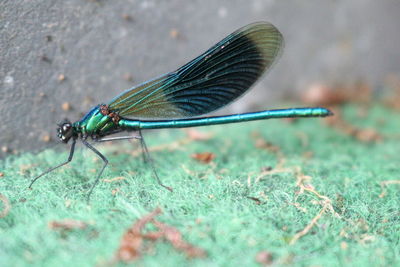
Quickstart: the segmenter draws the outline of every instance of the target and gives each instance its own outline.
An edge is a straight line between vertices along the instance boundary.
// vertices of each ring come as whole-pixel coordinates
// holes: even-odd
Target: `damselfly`
[[[88,193],[88,200],[109,161],[93,145],[88,142],[89,137],[96,142],[110,141],[128,139],[139,139],[142,146],[144,158],[151,162],[141,131],[145,129],[174,128],[180,128],[231,123],[274,118],[303,117],[322,117],[332,115],[330,111],[324,108],[316,107],[281,109],[221,116],[203,117],[198,116],[214,111],[232,102],[245,93],[258,79],[266,70],[270,69],[274,62],[279,56],[283,47],[283,38],[280,32],[272,24],[265,22],[257,22],[239,29],[226,37],[204,53],[175,71],[166,74],[125,91],[106,104],[101,104],[93,108],[80,120],[73,123],[67,120],[59,124],[58,135],[61,141],[65,143],[72,141],[68,160],[50,169],[33,179],[29,187],[40,177],[70,162],[73,158],[76,141],[79,140],[102,159],[104,163]],[[137,131],[139,136],[106,137],[124,131]],[[155,177],[160,185],[172,191],[172,189],[162,184],[152,164],[151,166]]]

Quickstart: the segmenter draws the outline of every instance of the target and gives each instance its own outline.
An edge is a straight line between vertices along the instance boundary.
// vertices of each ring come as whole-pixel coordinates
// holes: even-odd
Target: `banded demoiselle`
[[[244,94],[258,79],[262,74],[270,68],[281,53],[284,41],[282,35],[275,26],[266,22],[256,22],[243,27],[237,30],[196,58],[178,69],[125,91],[106,104],[101,104],[93,108],[80,120],[73,123],[67,120],[58,125],[58,136],[63,143],[72,142],[68,159],[64,162],[46,171],[33,179],[29,187],[40,177],[70,162],[73,158],[76,141],[80,139],[83,144],[99,156],[103,161],[103,165],[88,193],[88,200],[109,161],[92,144],[87,141],[89,137],[95,142],[99,142],[128,139],[140,139],[142,147],[144,159],[152,163],[141,132],[143,129],[179,128],[231,123],[265,119],[296,117],[321,117],[333,115],[328,109],[316,107],[281,109],[231,115],[199,117],[199,116],[216,110],[232,102]],[[137,131],[139,136],[106,137],[124,131]],[[172,191],[172,189],[162,184],[152,164],[151,166],[155,177],[160,185]]]

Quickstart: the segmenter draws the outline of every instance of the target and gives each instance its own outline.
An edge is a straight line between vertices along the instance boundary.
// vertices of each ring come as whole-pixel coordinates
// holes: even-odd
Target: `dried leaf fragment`
[[[198,257],[202,257],[206,255],[205,251],[190,244],[182,239],[182,235],[177,229],[164,223],[155,220],[155,217],[162,212],[160,208],[156,208],[154,211],[135,222],[131,228],[123,235],[120,246],[115,255],[114,262],[119,261],[127,263],[138,259],[144,251],[144,243],[146,240],[155,242],[160,240],[164,240],[172,244],[173,247],[185,253],[189,258]],[[143,233],[143,229],[148,223],[152,223],[159,230],[151,232]]]
[[[267,251],[262,251],[258,252],[255,259],[256,259],[256,263],[257,262],[264,266],[271,265],[273,262],[273,258],[271,253]]]
[[[57,221],[51,221],[47,224],[49,228],[54,230],[58,229],[63,230],[72,230],[79,229],[81,230],[86,228],[87,226],[88,225],[84,222],[76,220],[70,219],[63,219],[65,220]]]
[[[122,176],[117,176],[119,177],[115,177],[110,179],[103,179],[104,182],[110,183],[118,181],[126,180],[126,178]]]
[[[316,83],[309,86],[303,95],[302,99],[304,103],[315,105],[327,106],[328,105],[338,105],[346,102],[347,98],[345,94],[343,89],[337,88],[335,89],[323,84]]]
[[[160,208],[156,208],[154,211],[135,222],[132,226],[123,236],[119,247],[116,253],[115,258],[117,261],[130,262],[137,259],[141,254],[141,249],[143,241],[143,236],[141,232],[145,225],[151,221],[154,217],[158,215],[162,212]]]
[[[319,106],[336,106],[344,104],[350,102],[367,103],[371,102],[372,89],[365,81],[360,81],[352,84],[331,86],[321,83],[317,83],[310,85],[303,95],[302,99],[305,103],[314,105]]]
[[[191,140],[198,141],[205,141],[211,139],[213,135],[211,133],[207,132],[202,132],[198,130],[194,129],[187,129],[185,131],[187,135]]]
[[[160,222],[156,221],[154,221],[154,225],[159,228],[166,240],[170,242],[176,249],[181,251],[185,253],[188,257],[192,258],[197,257],[205,257],[206,254],[205,251],[192,245],[188,243],[182,239],[182,235],[176,228],[172,227]]]
[[[362,142],[377,142],[382,141],[383,138],[375,129],[371,128],[368,128],[364,129],[358,129],[355,134],[356,139]]]
[[[383,138],[381,134],[375,129],[371,128],[360,128],[355,126],[344,120],[339,110],[335,110],[335,116],[329,117],[325,119],[325,122],[330,126],[340,131],[345,134],[353,137],[357,140],[361,142],[379,142],[383,140]]]
[[[192,158],[197,160],[198,161],[202,163],[208,164],[209,163],[215,158],[215,154],[210,152],[204,152],[200,153],[195,153],[191,155]]]

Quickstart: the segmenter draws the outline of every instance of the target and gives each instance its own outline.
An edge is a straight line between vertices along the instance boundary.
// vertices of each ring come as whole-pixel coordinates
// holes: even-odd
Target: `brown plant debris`
[[[140,257],[141,253],[142,245],[144,237],[142,233],[141,233],[143,229],[151,220],[162,212],[160,208],[156,208],[154,211],[135,222],[133,226],[124,234],[121,241],[120,246],[115,255],[115,259],[118,261],[129,262],[135,260]]]
[[[196,141],[205,141],[211,139],[213,136],[213,134],[209,132],[202,132],[193,128],[188,128],[190,129],[185,129],[185,131],[187,135],[191,140]]]
[[[336,106],[351,102],[355,102],[359,103],[366,104],[370,103],[372,98],[372,89],[365,81],[360,81],[355,83],[344,85],[329,86],[329,85],[322,83],[316,83],[309,86],[303,95],[302,99],[304,103],[319,106],[325,106],[331,108],[334,106]]]
[[[251,200],[255,201],[256,204],[259,205],[262,203],[260,199],[256,197],[254,197],[248,196],[247,198]]]
[[[289,244],[292,245],[298,241],[296,240],[298,240],[305,235],[315,226],[318,221],[322,216],[325,212],[328,207],[328,205],[324,205],[322,209],[320,211],[310,222],[304,229],[294,235],[292,239],[290,240]]]
[[[303,96],[303,101],[308,104],[327,107],[332,110],[335,115],[324,119],[327,124],[345,134],[353,137],[360,142],[377,142],[382,141],[383,137],[376,129],[370,128],[365,128],[365,129],[357,127],[346,121],[343,117],[339,106],[348,103],[357,103],[361,104],[358,114],[359,118],[364,118],[368,116],[368,106],[372,101],[372,88],[365,82],[361,81],[356,83],[343,86],[329,86],[325,84],[315,84],[310,86]]]
[[[317,223],[322,217],[322,215],[328,211],[333,215],[338,218],[340,218],[340,214],[336,213],[333,207],[331,199],[324,195],[318,192],[310,182],[313,177],[303,174],[300,167],[295,167],[294,170],[297,180],[296,184],[301,190],[297,192],[297,196],[301,195],[306,191],[311,193],[318,197],[322,201],[316,203],[322,205],[322,207],[318,214],[314,217],[304,229],[295,234],[292,238],[289,243],[291,245],[295,244],[299,239],[307,234]]]
[[[259,132],[253,132],[250,136],[254,139],[255,147],[257,148],[266,150],[276,155],[277,163],[275,167],[265,166],[261,168],[261,173],[258,173],[254,180],[255,185],[263,178],[267,176],[279,173],[291,172],[291,169],[284,166],[286,161],[286,159],[283,153],[279,147],[267,141],[261,136]],[[252,177],[251,179],[252,174],[249,174],[247,183],[250,188],[252,181]]]
[[[118,188],[114,188],[116,189],[111,190],[111,194],[114,196],[120,192],[120,189]]]
[[[28,172],[34,167],[36,166],[33,164],[23,164],[19,166],[19,172],[21,175],[25,175]]]
[[[134,223],[130,229],[123,235],[120,246],[116,252],[113,262],[124,262],[126,263],[134,261],[140,258],[144,251],[145,240],[153,241],[164,240],[170,243],[175,248],[185,253],[189,257],[203,257],[207,254],[202,249],[195,247],[182,239],[182,234],[175,228],[155,220],[155,217],[162,213],[161,208],[156,208],[156,209],[147,215],[146,215]],[[151,222],[158,230],[151,232],[143,233],[144,227]]]
[[[0,200],[3,204],[3,208],[1,212],[0,210],[0,218],[3,218],[7,216],[11,208],[11,206],[7,197],[2,194],[0,194]]]
[[[336,129],[345,134],[353,137],[357,140],[361,142],[379,142],[383,140],[382,136],[376,129],[370,128],[365,128],[363,129],[355,126],[344,120],[340,111],[338,109],[334,111],[335,115],[327,118],[326,117],[325,121],[328,125]]]
[[[202,163],[207,164],[214,160],[215,158],[215,154],[210,152],[204,152],[200,153],[195,153],[191,155],[192,158]]]
[[[104,182],[110,183],[118,181],[126,180],[126,178],[122,176],[118,176],[120,177],[116,177],[109,179],[103,179]]]
[[[166,240],[171,243],[172,246],[176,249],[185,253],[189,258],[204,257],[206,255],[205,251],[190,244],[182,239],[182,234],[175,228],[167,225],[163,223],[157,221],[153,221],[153,224],[157,227],[164,238]]]
[[[76,220],[70,219],[63,219],[65,220],[57,221],[51,221],[48,223],[48,227],[51,229],[56,230],[74,230],[78,229],[80,230],[85,229],[88,225],[84,222]]]
[[[383,181],[380,183],[381,187],[381,191],[382,190],[380,195],[378,196],[381,198],[385,197],[387,193],[387,191],[386,187],[389,185],[395,184],[399,184],[400,186],[400,180],[386,180],[388,181]]]
[[[322,207],[318,214],[305,226],[305,228],[294,235],[289,243],[292,245],[296,243],[299,239],[305,235],[316,225],[318,221],[327,210],[333,215],[338,218],[340,218],[340,215],[334,211],[331,199],[318,192],[315,188],[311,183],[312,177],[304,174],[299,166],[295,166],[285,167],[286,163],[285,156],[281,149],[277,146],[273,145],[262,138],[259,133],[253,133],[252,136],[255,140],[255,146],[258,148],[265,149],[275,154],[278,160],[278,162],[275,168],[264,168],[261,173],[256,177],[255,182],[256,184],[262,178],[268,175],[279,173],[293,173],[296,179],[296,186],[301,189],[295,194],[297,195],[294,204],[295,207],[303,212],[307,213],[307,209],[303,207],[296,201],[299,196],[305,192],[309,192],[321,200],[315,203],[322,206]],[[250,175],[248,178],[248,186],[251,186]]]
[[[264,149],[276,155],[278,162],[276,166],[275,165],[275,169],[281,169],[284,165],[286,160],[279,146],[274,145],[263,138],[259,132],[253,132],[251,135],[255,142],[255,147],[260,149]],[[274,170],[269,170],[272,171]]]
[[[388,75],[388,76],[385,80],[385,84],[390,90],[391,88],[391,95],[384,98],[383,103],[388,107],[395,110],[400,110],[400,78],[396,75]]]
[[[271,253],[267,251],[263,250],[265,251],[262,251],[258,252],[255,258],[256,262],[261,264],[263,266],[268,266],[272,264],[273,262],[273,257]]]
[[[316,83],[309,86],[305,92],[302,97],[302,102],[313,105],[330,106],[334,106],[342,104],[347,101],[348,97],[346,91],[342,89],[338,88],[333,88],[323,84]]]

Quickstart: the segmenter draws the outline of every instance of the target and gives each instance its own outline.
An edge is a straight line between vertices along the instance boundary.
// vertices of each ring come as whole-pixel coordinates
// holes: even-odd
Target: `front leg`
[[[158,175],[156,170],[152,159],[148,150],[145,142],[143,137],[142,136],[141,130],[139,130],[140,139],[142,148],[142,153],[144,161],[149,164],[158,183],[158,184],[171,192],[174,190],[171,187],[164,185]]]
[[[89,191],[87,198],[87,202],[89,202],[91,194],[92,194],[93,190],[98,183],[102,174],[104,170],[108,164],[108,162],[107,158],[103,155],[94,147],[86,141],[87,140],[82,139],[82,143],[96,154],[102,159],[104,163],[102,168],[98,174],[94,182]]]
[[[54,170],[59,168],[71,162],[72,159],[74,154],[75,149],[76,139],[73,139],[71,146],[69,155],[68,159],[64,162],[56,166],[51,168],[39,175],[34,178],[31,182],[28,188],[31,188],[34,183],[41,177],[53,171]]]
[[[92,136],[92,138],[95,142],[99,142],[116,141],[124,140],[139,139],[141,140],[142,154],[142,158],[144,163],[147,163],[147,159],[145,155],[145,151],[143,145],[143,141],[142,143],[143,138],[141,133],[139,130],[139,136],[123,136],[115,137],[103,138],[95,136]]]

